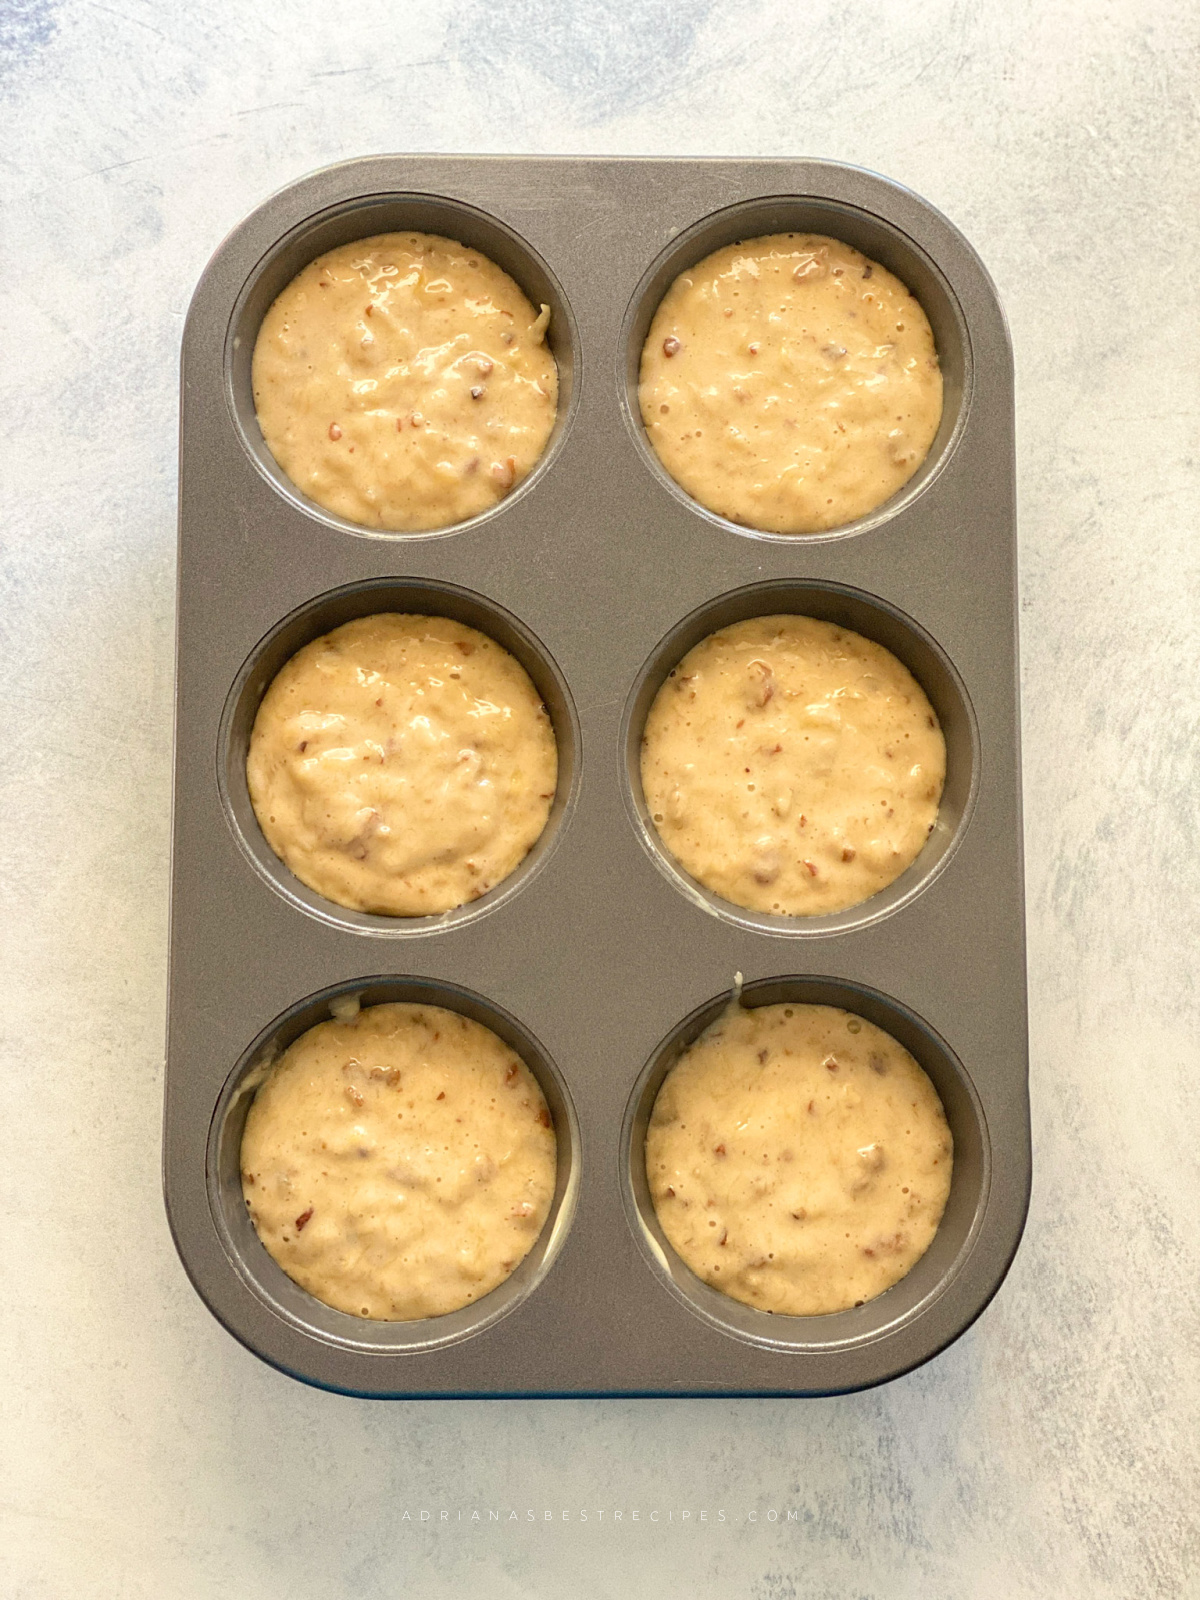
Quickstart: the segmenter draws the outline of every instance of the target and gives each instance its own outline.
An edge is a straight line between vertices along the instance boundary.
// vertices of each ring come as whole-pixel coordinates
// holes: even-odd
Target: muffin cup
[[[514,1017],[463,989],[411,979],[378,977],[349,982],[304,999],[273,1021],[249,1046],[231,1072],[214,1109],[208,1143],[207,1174],[209,1201],[215,1226],[232,1266],[268,1313],[287,1322],[307,1336],[368,1355],[430,1350],[468,1338],[491,1326],[537,1289],[549,1270],[570,1227],[580,1179],[579,1131],[574,1109],[562,1075],[536,1039]],[[443,1316],[394,1322],[356,1317],[323,1304],[291,1279],[267,1252],[254,1229],[242,1192],[240,1158],[242,1134],[255,1091],[271,1066],[302,1033],[333,1016],[330,1003],[352,997],[363,1007],[392,1002],[432,1005],[455,1011],[491,1029],[521,1057],[539,1083],[553,1119],[557,1144],[557,1176],[549,1213],[535,1244],[506,1280],[476,1302]]]
[[[933,639],[909,618],[867,594],[830,583],[795,583],[785,580],[748,587],[717,598],[681,621],[660,643],[645,664],[631,692],[623,724],[626,803],[639,838],[656,863],[682,893],[735,924],[783,937],[821,937],[863,927],[897,912],[927,887],[950,860],[969,822],[978,785],[978,738],[969,698],[952,662]],[[751,910],[719,896],[685,870],[665,846],[648,811],[641,780],[641,747],[646,718],[665,679],[692,648],[717,630],[749,619],[778,614],[808,616],[851,630],[887,648],[912,673],[937,713],[946,744],[946,778],[934,830],[917,858],[888,886],[866,900],[840,911],[814,916],[783,915]]]
[[[259,875],[293,905],[313,916],[375,937],[402,938],[450,929],[488,914],[520,890],[548,860],[575,800],[580,762],[579,726],[569,689],[555,662],[531,631],[505,609],[455,585],[398,580],[368,580],[317,597],[285,616],[258,644],[235,679],[226,702],[218,736],[218,779],[223,803],[234,837]],[[420,917],[389,916],[343,907],[304,884],[268,844],[254,811],[247,784],[247,757],[255,719],[264,695],[280,669],[305,645],[349,621],[385,611],[448,617],[488,635],[523,666],[547,709],[558,749],[558,772],[555,796],[543,831],[519,865],[483,896],[440,914]]]
[[[647,270],[629,304],[621,334],[620,389],[625,420],[649,470],[665,488],[695,512],[744,537],[788,542],[838,539],[870,530],[912,502],[936,477],[952,453],[967,421],[973,385],[973,365],[969,327],[953,288],[932,257],[905,232],[879,216],[843,202],[812,196],[778,195],[745,201],[710,214],[674,237]],[[814,533],[778,534],[734,522],[697,503],[667,472],[645,434],[638,397],[641,354],[653,317],[667,290],[679,275],[718,250],[742,240],[790,232],[822,235],[844,242],[887,269],[914,294],[931,325],[943,378],[942,420],[923,462],[904,486],[874,510],[839,527]]]
[[[620,1157],[627,1220],[647,1262],[663,1284],[694,1313],[729,1336],[781,1351],[816,1353],[867,1344],[884,1333],[898,1333],[950,1284],[975,1243],[987,1204],[991,1171],[990,1145],[982,1105],[967,1074],[945,1041],[907,1008],[870,988],[833,979],[812,976],[763,979],[742,988],[739,1002],[747,1008],[790,1003],[839,1007],[864,1018],[896,1038],[926,1072],[940,1096],[954,1142],[954,1163],[950,1194],[938,1229],[928,1250],[895,1285],[861,1306],[835,1313],[812,1316],[778,1315],[743,1304],[706,1283],[686,1265],[668,1241],[653,1206],[645,1163],[645,1137],[655,1101],[665,1078],[684,1051],[722,1014],[732,998],[728,993],[714,998],[680,1022],[655,1050],[634,1087],[623,1122]]]
[[[487,212],[445,197],[416,194],[382,194],[350,198],[300,222],[272,244],[245,280],[230,317],[225,342],[225,389],[234,427],[251,460],[278,492],[313,518],[362,537],[396,540],[436,537],[474,525],[492,516],[504,500],[473,518],[428,530],[401,532],[367,527],[332,513],[302,493],[278,464],[264,440],[257,418],[252,387],[252,360],[261,323],[275,299],[307,265],[327,252],[355,241],[386,233],[419,232],[449,238],[477,250],[507,272],[534,307],[549,305],[551,314],[546,340],[558,367],[559,385],[557,417],[541,458],[505,500],[521,497],[551,464],[572,419],[579,369],[579,340],[573,312],[549,266],[524,239]]]

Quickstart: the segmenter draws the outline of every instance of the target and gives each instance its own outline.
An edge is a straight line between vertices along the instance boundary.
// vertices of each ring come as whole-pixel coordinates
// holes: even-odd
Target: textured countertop
[[[803,1600],[1122,1600],[1200,1595],[1197,1292],[1200,860],[1200,541],[1195,80],[1200,14],[1187,0],[788,6],[784,0],[474,0],[352,12],[305,0],[277,6],[12,0],[2,11],[4,506],[0,600],[0,1093],[4,1119],[0,1594],[293,1600],[636,1595]],[[165,1227],[159,1177],[170,785],[177,349],[191,287],[222,235],[269,192],[315,166],[375,150],[822,155],[871,167],[920,191],[964,229],[993,274],[1010,318],[1017,363],[1026,827],[1035,1188],[1025,1241],[1001,1294],[970,1333],[929,1366],[881,1390],[822,1401],[361,1402],[310,1390],[266,1368],[219,1329],[187,1284]]]

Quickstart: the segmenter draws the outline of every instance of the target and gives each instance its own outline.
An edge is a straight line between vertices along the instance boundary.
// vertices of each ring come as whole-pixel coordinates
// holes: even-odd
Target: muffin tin
[[[826,161],[370,157],[313,174],[265,202],[218,249],[193,298],[183,344],[174,835],[163,1185],[175,1244],[198,1292],[233,1335],[278,1369],[327,1388],[370,1396],[633,1394],[811,1395],[850,1390],[887,1380],[935,1354],[972,1323],[1001,1283],[1022,1232],[1030,1181],[1017,696],[1012,371],[1005,322],[986,272],[960,234],[926,202],[880,177]],[[350,1317],[319,1304],[286,1277],[258,1243],[241,1197],[237,1148],[252,1091],[277,1053],[346,997],[446,1004],[493,1027],[538,1076],[556,1124],[560,1171],[551,1215],[536,1247],[502,1287],[450,1317],[390,1325]],[[934,1079],[956,1140],[952,1194],[933,1246],[905,1279],[863,1307],[814,1319],[775,1317],[725,1298],[691,1274],[666,1243],[649,1202],[640,1142],[663,1075],[744,981],[743,1004],[808,1001],[846,1006],[895,1034]],[[302,886],[264,844],[246,793],[244,754],[259,699],[276,671],[302,644],[350,618],[387,609],[444,613],[486,631],[524,663],[549,708],[561,752],[559,788],[547,831],[518,871],[478,901],[443,916],[402,921],[343,910]],[[881,896],[836,916],[796,920],[750,913],[718,899],[681,871],[660,846],[640,793],[637,755],[643,717],[667,671],[702,636],[734,619],[788,610],[833,620],[880,641],[915,673],[943,721],[949,768],[939,820],[922,856]],[[448,235],[485,251],[552,312],[550,338],[562,379],[558,423],[538,468],[493,510],[448,530],[414,535],[372,533],[313,506],[278,471],[256,427],[248,372],[257,328],[274,295],[315,255],[354,238],[408,228]],[[781,231],[830,233],[884,264],[916,293],[934,328],[946,383],[944,423],[924,465],[893,501],[843,530],[800,538],[754,533],[699,508],[662,471],[642,432],[636,394],[639,349],[658,299],[678,271],[734,239]]]

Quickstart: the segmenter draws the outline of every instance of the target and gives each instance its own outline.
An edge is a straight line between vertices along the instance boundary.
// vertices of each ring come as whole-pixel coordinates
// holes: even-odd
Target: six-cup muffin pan
[[[220,247],[194,293],[183,346],[173,881],[163,1176],[170,1223],[187,1272],[216,1317],[253,1352],[298,1379],[370,1396],[633,1394],[813,1395],[878,1384],[935,1355],[975,1319],[1001,1283],[1021,1235],[1030,1181],[1016,647],[1014,460],[1011,356],[1003,315],[982,264],[951,224],[920,198],[877,176],[828,162],[415,156],[360,159],[306,177],[261,205]],[[520,1053],[541,1082],[558,1132],[559,1175],[550,1217],[535,1247],[503,1286],[460,1312],[415,1323],[369,1322],[324,1307],[286,1277],[258,1242],[241,1196],[238,1150],[246,1110],[265,1065],[348,994],[447,1005],[489,1025]],[[641,1145],[654,1094],[676,1056],[717,1015],[739,981],[745,1005],[790,1000],[844,1005],[893,1033],[932,1076],[956,1143],[952,1192],[934,1244],[904,1280],[862,1307],[812,1319],[772,1316],[729,1299],[695,1277],[666,1243],[649,1201]],[[386,609],[446,614],[487,632],[524,664],[550,710],[561,771],[550,824],[520,869],[482,898],[444,916],[406,920],[345,911],[304,887],[266,846],[247,797],[244,756],[257,705],[277,669],[306,642],[351,618]],[[781,611],[827,618],[885,644],[919,679],[943,723],[949,765],[938,823],[920,857],[888,890],[852,910],[808,920],[758,914],[722,902],[678,869],[659,844],[638,785],[642,719],[667,672],[696,641],[730,621]],[[484,251],[552,312],[550,337],[561,378],[558,423],[538,468],[492,511],[441,533],[374,535],[309,503],[276,468],[256,425],[249,370],[257,329],[274,296],[316,255],[359,237],[410,229],[446,235]],[[677,273],[730,241],[789,230],[834,235],[888,266],[918,297],[934,330],[945,380],[945,417],[927,460],[903,491],[873,514],[829,535],[760,535],[700,509],[661,470],[640,426],[636,387],[640,348],[657,301]]]

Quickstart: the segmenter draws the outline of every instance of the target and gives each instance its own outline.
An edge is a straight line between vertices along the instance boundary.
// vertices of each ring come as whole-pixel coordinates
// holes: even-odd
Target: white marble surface
[[[0,1086],[4,1110],[0,1591],[4,1596],[379,1600],[396,1596],[688,1595],[690,1599],[1107,1600],[1198,1595],[1197,1171],[1200,885],[1200,544],[1197,484],[1196,75],[1200,14],[1191,0],[907,0],[853,6],[823,0],[478,0],[354,8],[302,0],[255,6],[223,0],[6,0],[0,12],[4,191],[4,474],[0,806]],[[1005,1289],[974,1330],[932,1365],[878,1392],[814,1402],[368,1403],[311,1391],[263,1367],[219,1330],[187,1285],[166,1232],[159,1189],[171,713],[176,349],[190,288],[221,235],[266,194],[303,171],[352,154],[405,149],[829,155],[875,168],[922,191],[961,225],[995,274],[1017,351],[1035,1194],[1025,1242]]]

